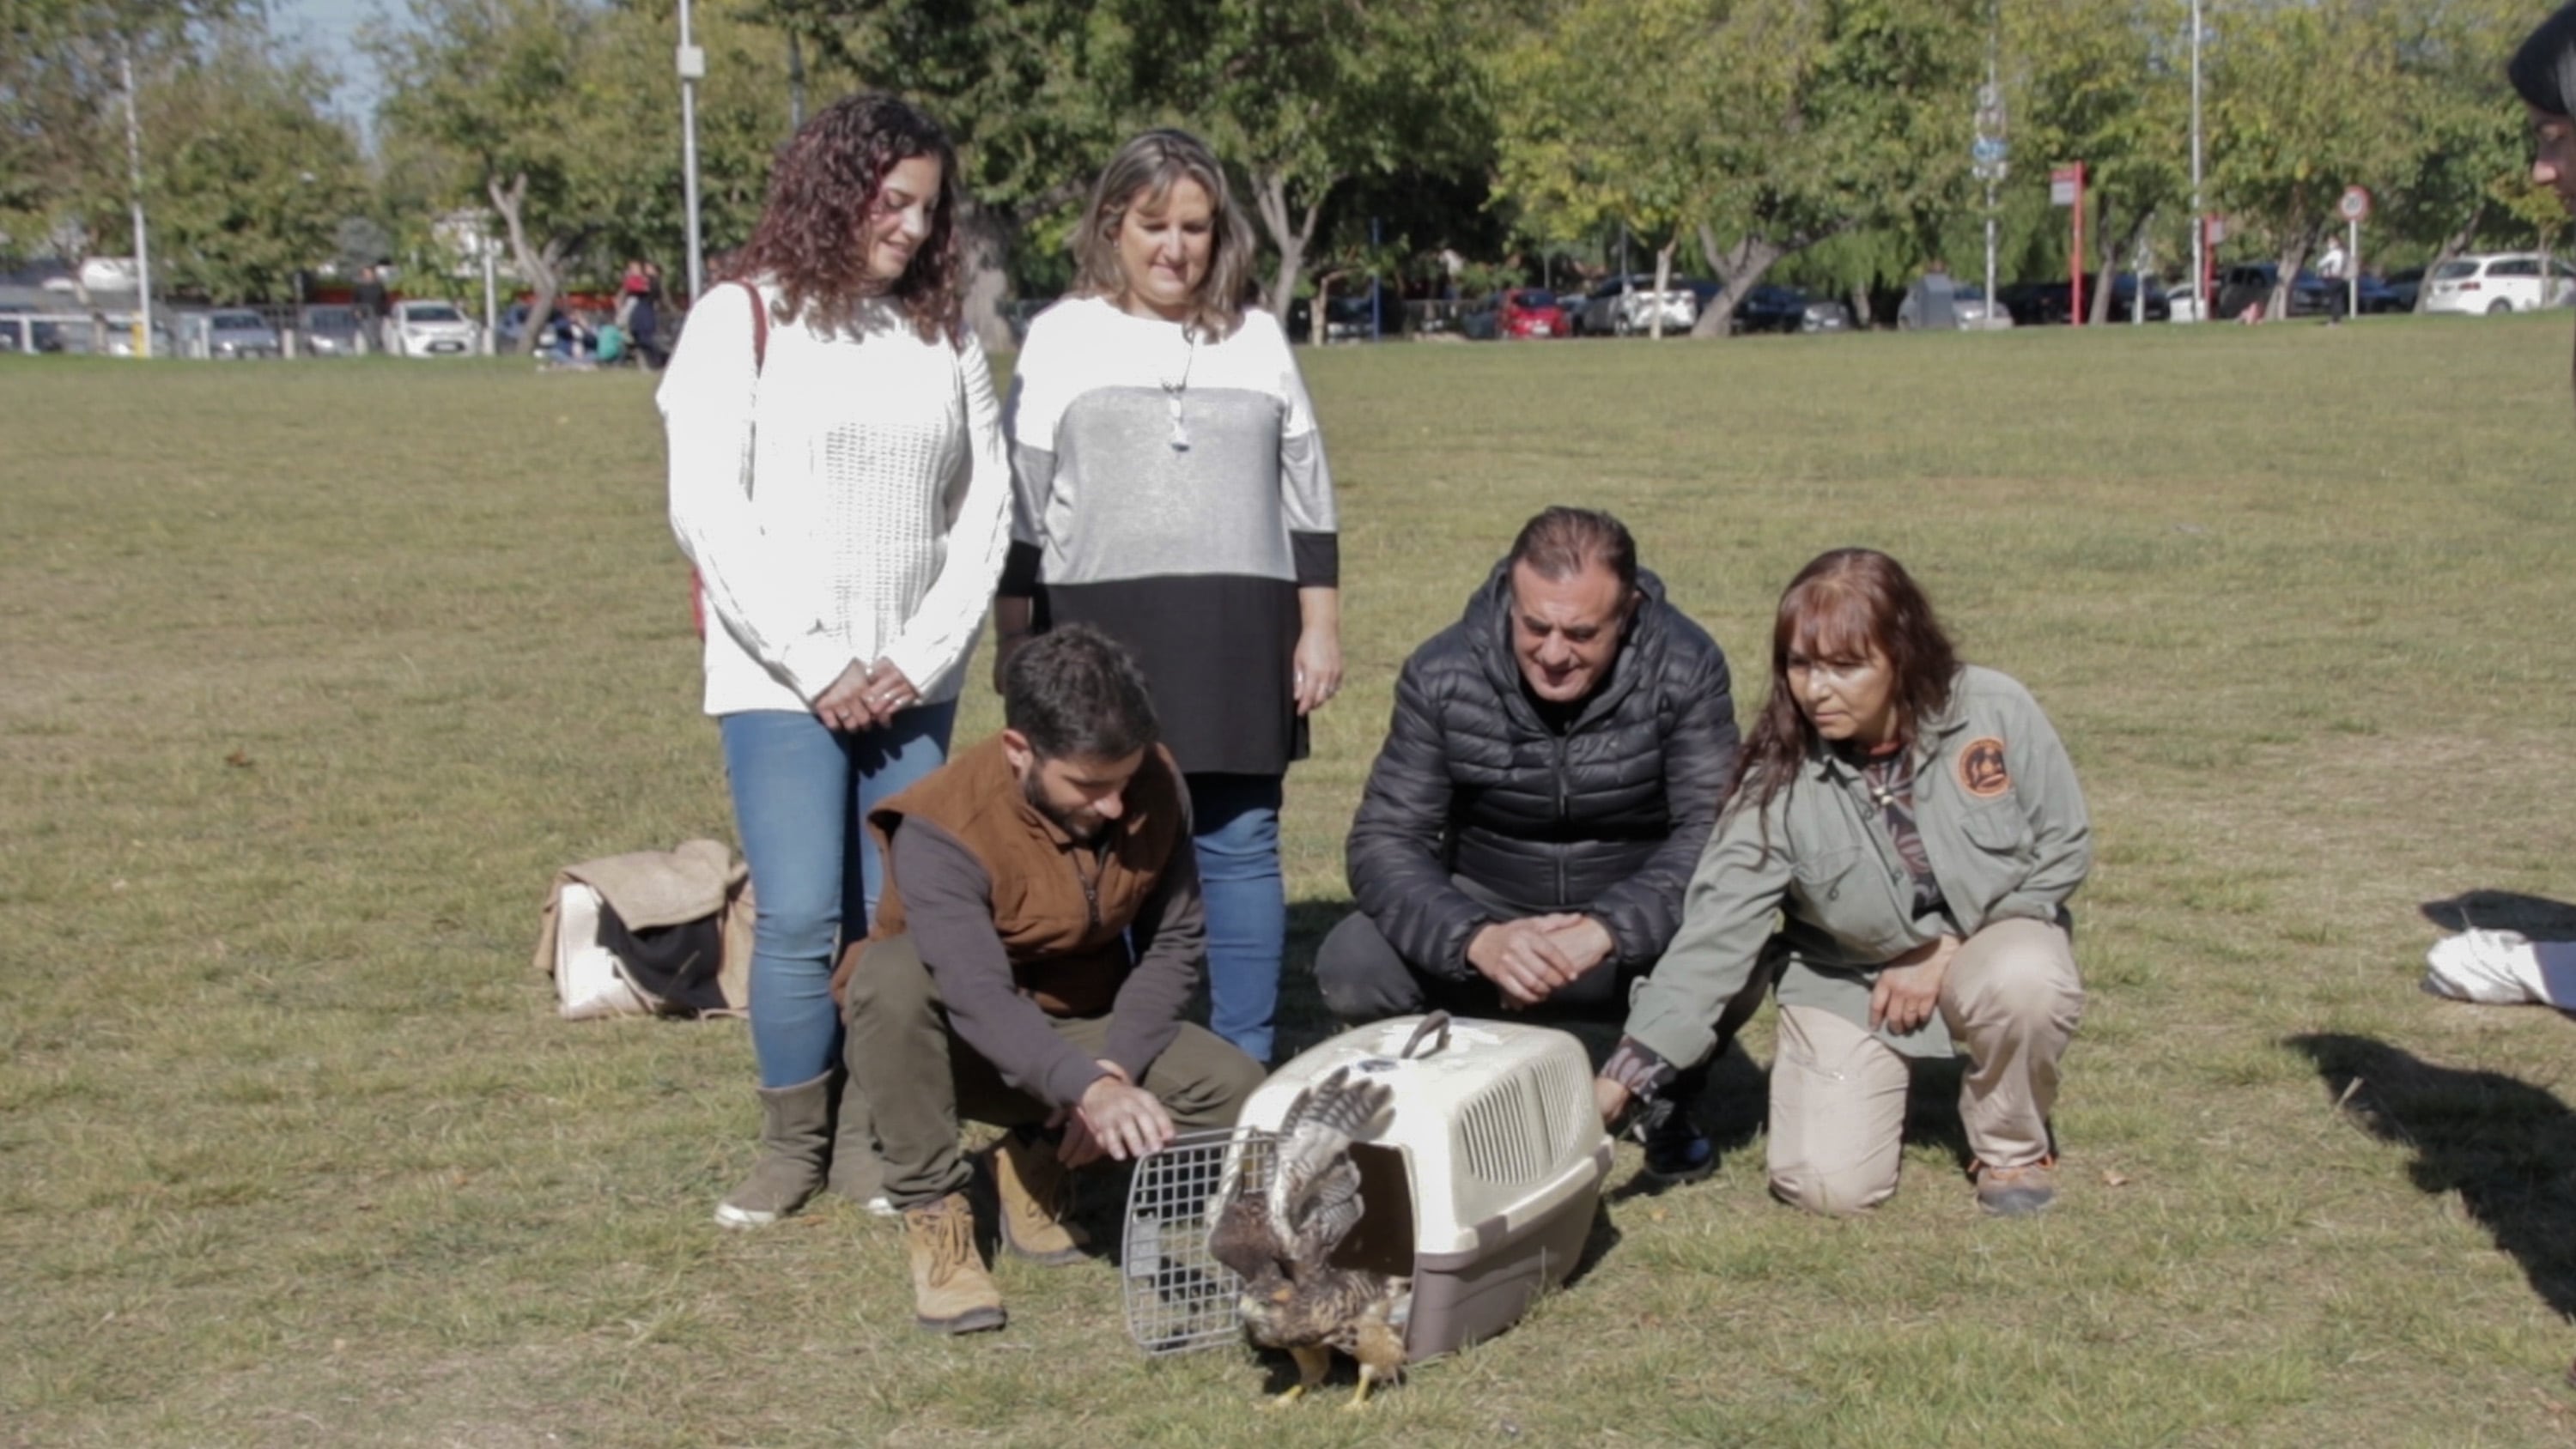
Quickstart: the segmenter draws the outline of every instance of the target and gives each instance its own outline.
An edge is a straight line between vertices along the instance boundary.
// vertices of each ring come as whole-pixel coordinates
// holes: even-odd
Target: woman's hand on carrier
[[[1606,1130],[1616,1123],[1631,1103],[1632,1095],[1628,1088],[1619,1082],[1606,1077],[1595,1077],[1593,1084],[1593,1092],[1596,1108]]]
[[[1870,998],[1870,1024],[1873,1030],[1883,1027],[1894,1035],[1908,1035],[1928,1023],[1936,1009],[1949,966],[1962,943],[1960,939],[1946,934],[1895,959],[1880,970]]]

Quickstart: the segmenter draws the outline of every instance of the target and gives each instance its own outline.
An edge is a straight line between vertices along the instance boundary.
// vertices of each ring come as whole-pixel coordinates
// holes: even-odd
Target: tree
[[[199,290],[215,301],[278,301],[293,297],[297,275],[334,257],[338,226],[363,204],[366,189],[356,140],[347,127],[323,114],[330,85],[311,62],[280,56],[261,30],[236,24],[219,27],[202,53],[181,65],[151,92],[147,129],[160,141],[146,154],[157,276],[173,288]]]
[[[676,21],[660,7],[604,6],[584,0],[411,0],[408,23],[369,41],[377,66],[393,82],[381,112],[388,185],[428,215],[464,210],[497,218],[513,271],[532,291],[529,316],[542,319],[583,268],[608,269],[624,255],[678,256],[685,236],[679,88],[671,67]],[[787,129],[783,61],[774,36],[710,6],[691,37],[709,53],[709,74],[699,87],[702,208],[706,239],[716,251],[747,236],[765,188],[770,153]],[[541,330],[531,326],[519,345],[533,352]]]
[[[1136,108],[1192,119],[1221,156],[1243,169],[1252,210],[1277,257],[1267,305],[1282,318],[1293,300],[1325,207],[1345,181],[1461,166],[1481,169],[1490,153],[1490,122],[1474,55],[1472,12],[1458,0],[1389,4],[1374,0],[1217,0],[1207,4],[1131,0],[1123,8],[1129,33],[1155,39],[1137,48]]]
[[[2179,0],[2018,0],[2004,11],[2014,143],[2029,175],[2052,163],[2081,161],[2085,164],[2093,253],[2084,263],[2106,280],[2123,267],[2158,211],[2188,200],[2188,6]],[[2113,288],[2103,284],[2090,297],[2090,321],[2107,319]]]
[[[126,144],[124,78],[129,67],[146,97],[171,68],[193,55],[201,29],[225,20],[235,8],[232,0],[0,0],[0,154],[0,255],[29,256],[49,249],[59,254],[85,249],[91,239],[121,231],[133,193]]]
[[[759,16],[808,40],[821,58],[865,85],[916,97],[956,138],[970,202],[959,223],[966,273],[966,315],[988,349],[1015,345],[1000,310],[1014,249],[1029,226],[1077,201],[1134,114],[1140,66],[1150,51],[1117,3],[1094,7],[1077,0],[769,0]]]
[[[1564,0],[1524,42],[1507,49],[1498,67],[1502,192],[1541,213],[1673,217],[1693,231],[1723,290],[1697,321],[1695,336],[1724,336],[1736,305],[1777,261],[1842,232],[1872,226],[1931,228],[1961,200],[1972,117],[1967,102],[1981,48],[1971,0]]]
[[[2308,5],[2235,5],[2218,21],[2206,105],[2211,141],[2210,174],[2227,209],[2270,245],[2279,269],[2267,316],[2286,316],[2289,288],[2334,221],[2334,203],[2348,184],[2387,190],[2414,171],[2415,146],[2409,118],[2424,113],[2424,76],[2400,64],[2401,25],[2394,8],[2374,0],[2320,0]]]

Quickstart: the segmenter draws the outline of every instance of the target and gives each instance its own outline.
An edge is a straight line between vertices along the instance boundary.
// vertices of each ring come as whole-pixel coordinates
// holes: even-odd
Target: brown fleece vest
[[[1109,1010],[1132,962],[1124,936],[1150,894],[1159,886],[1176,850],[1189,848],[1177,766],[1157,745],[1123,793],[1124,811],[1091,843],[1076,843],[1030,806],[998,735],[969,750],[868,815],[887,870],[870,940],[905,933],[906,914],[893,866],[891,840],[908,818],[935,824],[964,846],[990,878],[993,917],[1019,990],[1052,1016],[1094,1016]],[[858,954],[852,951],[836,974],[835,995]]]

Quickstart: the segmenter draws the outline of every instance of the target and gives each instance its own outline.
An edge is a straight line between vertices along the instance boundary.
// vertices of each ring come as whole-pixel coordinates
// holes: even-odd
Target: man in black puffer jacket
[[[1374,765],[1345,850],[1357,910],[1327,936],[1315,965],[1326,1007],[1348,1024],[1437,1008],[1490,1017],[1506,1010],[1532,1017],[1621,1019],[1632,982],[1649,972],[1680,925],[1684,890],[1711,833],[1739,743],[1726,658],[1707,633],[1666,600],[1659,580],[1637,568],[1631,534],[1609,513],[1555,506],[1531,519],[1458,621],[1417,649],[1401,671],[1389,736]],[[1648,1144],[1648,1168],[1670,1178],[1705,1171],[1711,1151],[1685,1116],[1659,1124]],[[1687,1082],[1670,1099],[1687,1104],[1696,1094]]]

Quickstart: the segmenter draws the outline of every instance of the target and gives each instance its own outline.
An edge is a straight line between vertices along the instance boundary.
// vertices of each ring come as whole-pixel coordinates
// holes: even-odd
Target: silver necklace
[[[1191,443],[1186,424],[1183,401],[1195,360],[1197,329],[1194,324],[1185,324],[1182,329],[1185,348],[1184,364],[1177,381],[1158,376],[1158,382],[1165,394],[1171,430],[1168,444],[1176,452],[1187,452]]]

